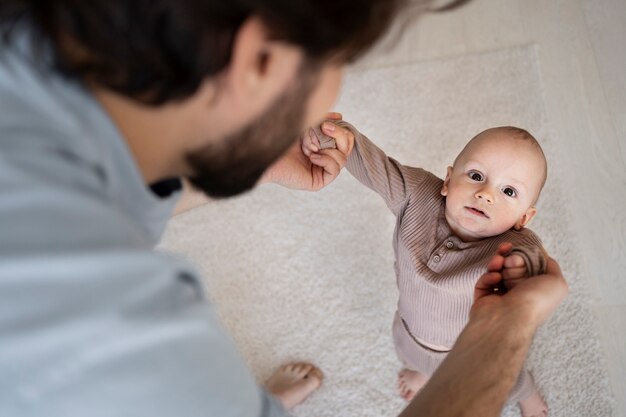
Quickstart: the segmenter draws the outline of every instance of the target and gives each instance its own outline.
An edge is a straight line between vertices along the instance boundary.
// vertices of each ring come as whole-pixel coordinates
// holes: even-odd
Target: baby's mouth
[[[489,216],[484,212],[483,211],[473,207],[467,206],[464,208],[471,213],[480,217],[483,217],[489,219]]]

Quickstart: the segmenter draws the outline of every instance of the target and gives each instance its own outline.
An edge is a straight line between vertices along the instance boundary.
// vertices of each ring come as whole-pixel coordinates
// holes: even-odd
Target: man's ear
[[[232,47],[231,60],[225,72],[228,88],[246,101],[260,98],[265,101],[269,95],[270,101],[279,93],[285,90],[286,85],[290,83],[299,67],[302,57],[301,49],[283,42],[270,39],[266,25],[258,17],[250,17],[242,24],[237,32]]]
[[[530,207],[520,218],[516,223],[514,226],[515,231],[516,230],[520,230],[528,224],[536,214],[538,212],[537,211],[536,207]]]
[[[442,196],[447,196],[448,192],[448,188],[450,179],[452,173],[453,167],[449,166],[448,165],[446,177],[443,184],[440,192]]]

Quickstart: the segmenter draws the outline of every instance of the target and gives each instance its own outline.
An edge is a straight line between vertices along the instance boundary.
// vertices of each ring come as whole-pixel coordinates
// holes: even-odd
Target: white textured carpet
[[[316,361],[327,374],[323,387],[293,413],[301,417],[394,416],[405,406],[396,393],[396,374],[400,368],[392,345],[390,328],[397,296],[391,242],[394,220],[380,199],[344,172],[334,184],[319,193],[294,192],[274,185],[263,186],[248,195],[227,201],[212,203],[179,216],[171,221],[161,247],[187,256],[204,270],[210,295],[215,300],[224,323],[233,336],[254,373],[262,381],[282,362],[297,359]],[[474,134],[488,127],[512,124],[528,129],[538,137],[547,154],[550,169],[548,182],[539,205],[539,214],[531,226],[541,236],[549,252],[560,261],[571,287],[571,297],[539,332],[527,363],[554,416],[611,416],[612,408],[604,362],[597,339],[586,279],[579,274],[578,248],[568,227],[569,194],[562,188],[560,164],[567,155],[567,140],[552,132],[545,117],[537,53],[531,46],[376,70],[356,71],[349,74],[337,110],[390,154],[404,163],[423,167],[441,176],[461,148]],[[508,406],[503,415],[516,417],[518,408]]]

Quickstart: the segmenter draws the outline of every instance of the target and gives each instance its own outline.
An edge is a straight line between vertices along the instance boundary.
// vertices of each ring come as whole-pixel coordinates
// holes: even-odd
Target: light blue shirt
[[[258,387],[234,345],[219,324],[216,314],[205,295],[199,274],[194,267],[171,256],[153,251],[179,194],[160,199],[145,183],[123,138],[96,100],[81,85],[54,74],[44,65],[44,57],[35,56],[24,31],[13,39],[11,47],[0,45],[0,416],[74,417],[119,416],[147,417],[174,416],[250,417],[287,415],[277,401]]]

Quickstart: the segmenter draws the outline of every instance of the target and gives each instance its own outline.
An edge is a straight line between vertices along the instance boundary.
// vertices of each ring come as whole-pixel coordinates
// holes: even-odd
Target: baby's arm
[[[412,191],[430,174],[422,169],[405,166],[387,155],[364,135],[350,124],[344,121],[333,121],[339,128],[349,132],[353,139],[354,147],[347,160],[346,168],[357,180],[380,195],[385,201],[387,205],[395,214],[407,199]],[[301,143],[303,153],[309,157],[316,153],[335,146],[334,139],[315,127],[307,129],[303,134]]]

